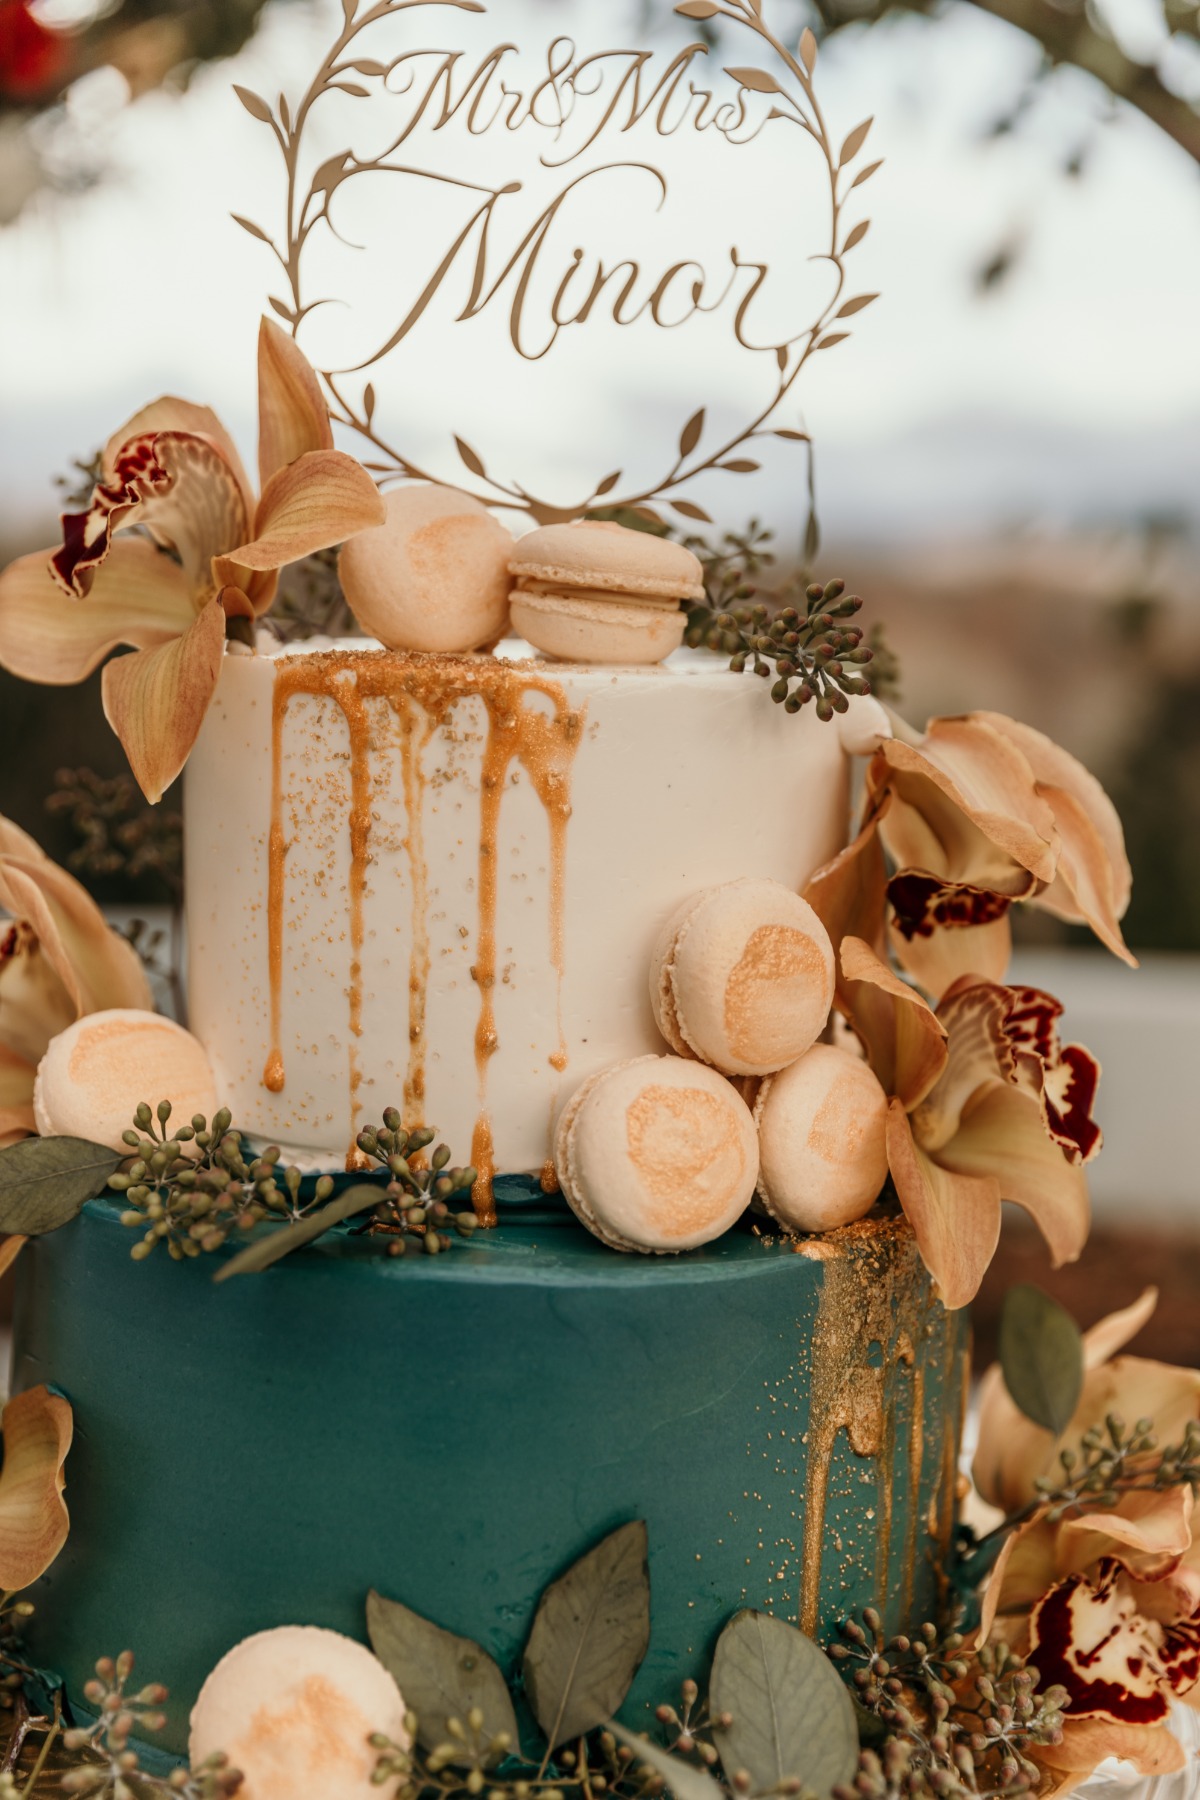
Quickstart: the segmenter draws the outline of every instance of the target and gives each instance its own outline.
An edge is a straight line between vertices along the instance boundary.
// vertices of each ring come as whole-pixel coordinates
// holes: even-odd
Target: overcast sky
[[[876,532],[940,522],[973,526],[1044,508],[1065,516],[1195,502],[1200,456],[1200,178],[1184,154],[1131,113],[1104,127],[1105,106],[1086,79],[1060,70],[1015,133],[989,143],[985,126],[1008,110],[1035,58],[1027,42],[966,4],[935,24],[902,19],[869,33],[838,38],[821,60],[825,109],[843,131],[874,112],[872,151],[888,161],[869,189],[872,232],[855,256],[855,287],[882,290],[847,344],[816,360],[798,397],[823,454],[823,499],[837,523]],[[269,221],[277,210],[277,170],[267,137],[233,99],[230,82],[295,91],[317,59],[341,5],[279,6],[242,57],[203,72],[182,102],[155,95],[106,123],[108,94],[102,82],[84,100],[110,166],[105,184],[82,199],[35,205],[0,237],[0,475],[4,526],[49,495],[49,477],[155,394],[168,389],[212,404],[252,450],[254,333],[269,278],[263,250],[228,220],[232,209]],[[534,479],[565,466],[593,472],[611,444],[665,434],[663,465],[693,396],[730,420],[762,377],[762,364],[699,332],[601,338],[589,357],[563,358],[551,388],[488,382],[484,334],[469,345],[435,321],[390,404],[403,410],[401,436],[442,459],[438,473],[454,476],[450,429],[480,432],[501,457],[511,441]],[[490,13],[503,33],[538,45],[572,15],[582,44],[614,41],[607,4],[494,0]],[[779,267],[812,237],[812,222],[792,216],[802,179],[783,163],[757,190],[778,201]],[[747,231],[734,175],[681,204],[728,243]],[[1021,242],[1019,267],[996,294],[974,297],[972,274],[1000,243]],[[750,503],[729,479],[703,496],[733,518]],[[1085,178],[1069,182],[1055,171],[1076,146],[1088,148]],[[766,483],[768,509],[794,490],[795,470]],[[750,168],[757,148],[726,151],[730,169]],[[1132,0],[1127,31],[1145,26]],[[760,203],[755,231],[771,224]]]

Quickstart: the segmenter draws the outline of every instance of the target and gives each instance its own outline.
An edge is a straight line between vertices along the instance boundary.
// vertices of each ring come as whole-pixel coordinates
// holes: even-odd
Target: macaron
[[[829,936],[812,906],[783,884],[767,879],[745,878],[706,891],[684,903],[665,924],[655,944],[650,973],[651,1000],[659,1030],[678,1055],[696,1057],[729,1075],[759,1076],[773,1073],[793,1062],[811,1046],[826,1026],[834,997],[835,963]]]
[[[758,1148],[752,1113],[730,1083],[704,1065],[672,1057],[647,1056],[613,1066],[586,1080],[561,1113],[555,1133],[554,1162],[561,1189],[582,1224],[612,1249],[653,1254],[676,1253],[707,1243],[730,1229],[752,1200],[758,1172]]]
[[[481,502],[459,491],[426,482],[392,489],[385,497],[386,521],[351,538],[340,552],[339,574],[345,598],[363,630],[389,648],[439,653],[467,653],[495,643],[508,631],[508,563],[514,543],[510,532]]]
[[[381,1732],[402,1749],[411,1747],[404,1700],[392,1676],[366,1647],[340,1634],[323,1628],[291,1626],[264,1631],[244,1640],[222,1658],[205,1681],[191,1714],[189,1754],[193,1769],[220,1751],[245,1778],[238,1792],[246,1800],[298,1800],[299,1796],[321,1793],[333,1800],[373,1800],[381,1791],[371,1780],[378,1756],[369,1739]]]
[[[515,585],[511,598],[513,628],[544,655],[557,659],[588,663],[654,664],[680,646],[687,625],[683,603],[704,598],[703,571],[699,558],[678,543],[611,522],[583,521],[545,527],[517,541],[508,566]]]
[[[132,1127],[136,1107],[145,1100],[153,1109],[161,1100],[170,1100],[177,1122],[188,1123],[198,1112],[210,1119],[218,1108],[213,1072],[203,1044],[175,1022],[146,1010],[118,1009],[84,1015],[51,1040],[36,1073],[33,1102],[36,1127],[41,1136],[73,1136],[125,1151],[122,1134]]]
[[[886,1128],[889,1102],[880,1083],[862,1057],[832,1045],[816,1044],[793,1064],[762,1084],[755,1107],[761,1162],[757,1193],[768,1214],[790,1230],[823,1233],[864,1216],[875,1203],[887,1177]]]

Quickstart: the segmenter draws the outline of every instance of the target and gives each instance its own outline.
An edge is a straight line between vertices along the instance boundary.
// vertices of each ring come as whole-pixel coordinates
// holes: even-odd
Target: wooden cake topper
[[[352,181],[365,175],[416,177],[453,189],[468,215],[400,318],[366,356],[347,367],[319,367],[334,422],[361,439],[362,456],[378,479],[448,480],[490,506],[525,514],[541,525],[569,520],[596,508],[628,508],[650,514],[661,504],[687,519],[708,522],[708,514],[685,492],[696,477],[713,472],[752,474],[761,464],[748,450],[769,437],[807,443],[807,433],[779,422],[780,409],[812,356],[845,340],[847,322],[877,296],[849,289],[845,261],[868,232],[868,219],[846,220],[847,201],[881,164],[861,160],[871,120],[832,136],[814,88],[817,42],[807,29],[793,53],[771,29],[761,0],[681,0],[674,10],[689,21],[721,20],[737,30],[756,60],[725,66],[733,94],[724,97],[695,78],[710,47],[696,40],[668,56],[631,48],[580,54],[569,37],[554,39],[536,82],[523,80],[515,44],[502,42],[473,61],[456,49],[381,51],[377,40],[408,11],[485,13],[478,0],[343,0],[343,26],[300,101],[269,101],[245,88],[236,89],[245,108],[274,134],[286,171],[285,218],[275,234],[236,214],[237,223],[272,249],[286,288],[269,303],[296,336],[331,297],[310,290],[310,253],[322,232],[351,249],[336,217]],[[735,342],[771,372],[750,418],[731,429],[712,429],[707,405],[692,406],[661,476],[627,483],[623,468],[602,475],[564,505],[534,491],[456,434],[457,471],[434,470],[411,455],[382,424],[374,373],[406,343],[452,275],[470,284],[458,323],[508,306],[508,332],[515,354],[533,363],[548,355],[563,330],[602,318],[623,327],[641,320],[671,330],[700,313],[728,312]],[[547,306],[536,297],[535,275],[553,289],[557,267],[539,266],[552,228],[590,178],[631,170],[650,183],[659,215],[668,201],[668,179],[651,163],[622,158],[620,138],[638,126],[665,139],[690,130],[738,147],[784,125],[803,132],[821,167],[821,246],[810,259],[829,264],[830,285],[815,319],[775,342],[754,337],[756,309],[772,273],[769,263],[728,250],[728,268],[714,275],[696,260],[676,260],[659,273],[628,257],[609,263],[576,247]],[[437,133],[453,126],[471,137],[543,134],[540,168],[563,176],[556,195],[520,228],[512,253],[502,253],[495,240],[519,215],[523,182],[498,179],[490,157],[482,180],[411,164],[404,148],[418,127]],[[322,158],[310,175],[314,115],[332,95],[401,102],[399,126],[373,155],[350,149]]]

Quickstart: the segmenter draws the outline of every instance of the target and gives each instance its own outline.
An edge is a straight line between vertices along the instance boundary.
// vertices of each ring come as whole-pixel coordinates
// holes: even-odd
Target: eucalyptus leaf
[[[294,1251],[311,1243],[333,1226],[356,1214],[378,1205],[384,1196],[381,1187],[358,1182],[325,1206],[293,1223],[273,1230],[254,1240],[221,1266],[213,1278],[217,1284],[235,1276],[261,1272]]]
[[[523,1664],[524,1683],[532,1710],[552,1750],[565,1741],[584,1735],[611,1717],[622,1704],[649,1644],[650,1600],[647,1528],[643,1520],[621,1526],[571,1567],[543,1596],[533,1622]]]
[[[36,1137],[23,1140],[0,1151],[0,1233],[37,1236],[59,1229],[77,1216],[85,1203],[103,1192],[108,1180],[123,1160],[123,1154],[84,1139],[72,1137]]]
[[[508,1733],[510,1748],[491,1759],[499,1762],[504,1754],[520,1754],[518,1725],[507,1686],[498,1665],[477,1643],[446,1631],[406,1607],[371,1590],[367,1602],[367,1630],[375,1654],[396,1680],[406,1704],[418,1716],[418,1739],[427,1750],[448,1741],[447,1721],[451,1716],[463,1721],[474,1706],[483,1714],[482,1736],[487,1740]]]
[[[733,1617],[717,1643],[710,1685],[710,1707],[714,1714],[730,1713],[733,1723],[720,1733],[719,1746],[725,1773],[731,1779],[743,1769],[749,1775],[752,1792],[764,1793],[789,1780],[802,1779],[805,1789],[826,1797],[836,1785],[851,1783],[857,1768],[859,1739],[851,1696],[824,1652],[795,1626],[756,1611],[744,1610]]]
[[[1058,1436],[1064,1432],[1074,1414],[1081,1395],[1084,1373],[1084,1352],[1081,1332],[1067,1311],[1035,1286],[1022,1284],[1009,1289],[1003,1305],[999,1334],[999,1359],[1005,1384],[1012,1399],[1026,1417]]]
[[[606,1726],[619,1741],[634,1751],[638,1761],[646,1764],[663,1777],[670,1792],[679,1800],[725,1800],[724,1790],[714,1778],[702,1769],[688,1762],[647,1738],[637,1736],[611,1719]]]

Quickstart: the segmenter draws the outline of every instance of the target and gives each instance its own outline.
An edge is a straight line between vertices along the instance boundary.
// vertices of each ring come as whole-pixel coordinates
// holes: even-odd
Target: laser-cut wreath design
[[[693,21],[724,19],[753,33],[781,69],[731,65],[724,70],[747,92],[771,97],[769,120],[789,120],[811,136],[823,157],[829,184],[829,247],[818,255],[834,269],[833,293],[813,323],[774,351],[778,377],[771,400],[732,437],[705,453],[706,407],[696,408],[682,429],[674,461],[657,484],[621,492],[622,469],[607,475],[574,505],[557,505],[489,472],[483,456],[457,435],[453,442],[468,479],[453,482],[489,506],[529,515],[538,525],[567,521],[600,507],[628,509],[657,520],[656,502],[689,520],[710,524],[709,514],[680,491],[697,477],[712,470],[745,475],[761,467],[755,458],[737,454],[761,439],[778,438],[808,444],[806,432],[770,424],[811,357],[844,341],[850,332],[838,328],[878,297],[872,292],[846,297],[846,258],[865,238],[870,220],[863,218],[844,231],[843,215],[849,195],[874,175],[881,161],[859,162],[872,120],[862,121],[835,147],[813,86],[818,43],[807,28],[794,55],[765,23],[762,0],[680,0],[674,12]],[[270,297],[271,306],[296,335],[307,315],[325,302],[305,298],[302,283],[303,255],[312,233],[323,223],[334,230],[329,207],[336,190],[357,174],[388,170],[387,155],[360,161],[350,150],[324,160],[303,192],[298,174],[304,133],[315,105],[331,92],[369,99],[368,80],[386,80],[392,65],[362,56],[355,44],[372,25],[422,5],[485,13],[481,0],[377,0],[360,12],[360,0],[342,0],[344,25],[294,112],[282,93],[275,107],[247,88],[235,88],[248,113],[273,131],[287,175],[286,223],[279,242],[254,222],[235,214],[237,224],[269,247],[283,270],[288,298]],[[382,435],[375,422],[376,393],[369,379],[357,401],[348,394],[345,372],[320,371],[334,422],[356,434],[371,454],[365,465],[385,484],[390,478],[443,479],[414,461]],[[394,342],[353,373],[365,372],[394,346]]]

